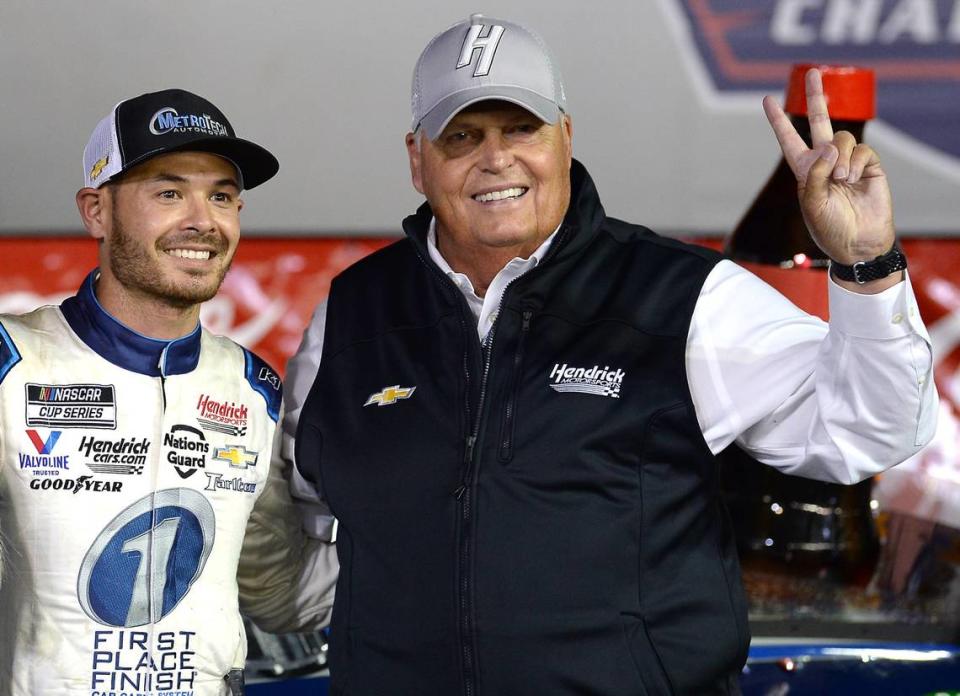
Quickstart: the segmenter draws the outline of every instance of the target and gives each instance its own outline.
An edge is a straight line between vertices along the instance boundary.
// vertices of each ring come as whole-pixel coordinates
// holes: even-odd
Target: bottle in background
[[[823,604],[830,592],[812,589],[807,580],[804,597],[794,597],[798,578],[816,578],[864,586],[870,579],[879,550],[872,512],[869,480],[849,487],[790,476],[755,461],[734,445],[720,455],[725,497],[730,510],[752,607],[757,609],[756,597],[768,609],[778,612],[777,604]],[[725,251],[733,259],[752,271],[806,311],[827,319],[827,258],[810,237],[799,207],[796,179],[783,158],[728,239]],[[791,73],[784,107],[800,135],[810,144],[803,76],[810,67],[818,67],[823,75],[823,84],[834,132],[848,130],[861,142],[865,125],[875,114],[875,84],[872,70],[847,66],[794,65]]]

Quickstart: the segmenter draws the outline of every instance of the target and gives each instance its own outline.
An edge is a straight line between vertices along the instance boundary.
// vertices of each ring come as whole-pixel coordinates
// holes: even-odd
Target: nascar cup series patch
[[[116,398],[114,385],[79,384],[55,385],[28,383],[24,386],[26,390],[26,424],[31,427],[64,428],[116,429]]]

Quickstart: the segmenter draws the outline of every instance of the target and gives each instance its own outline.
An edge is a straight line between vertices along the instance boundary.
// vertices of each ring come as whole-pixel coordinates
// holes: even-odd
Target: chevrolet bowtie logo
[[[401,387],[398,385],[393,385],[370,395],[363,406],[369,406],[375,404],[380,406],[395,404],[398,400],[410,398],[417,387]]]
[[[99,176],[103,169],[109,162],[109,156],[105,156],[96,162],[93,166],[90,171],[90,179],[95,180]]]
[[[250,466],[255,466],[258,456],[257,452],[247,450],[242,446],[230,446],[223,448],[215,448],[214,460],[228,462],[231,467],[244,469]]]

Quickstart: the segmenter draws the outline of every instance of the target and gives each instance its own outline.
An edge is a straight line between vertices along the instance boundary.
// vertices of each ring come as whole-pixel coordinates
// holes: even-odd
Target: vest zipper
[[[463,474],[460,486],[453,492],[461,507],[461,532],[459,542],[459,590],[460,625],[462,636],[462,652],[465,696],[473,696],[475,692],[475,671],[473,646],[472,605],[469,594],[470,526],[472,510],[471,485],[475,477],[474,464],[477,443],[486,395],[487,384],[493,353],[493,344],[497,327],[496,321],[490,330],[484,351],[483,368],[477,405],[472,431],[465,441]],[[466,302],[453,282],[428,261],[420,250],[418,244],[414,244],[415,253],[422,264],[442,280],[447,288],[457,294],[461,309],[461,326],[468,336],[462,312]],[[467,348],[464,353],[464,367],[467,383],[466,415],[468,424],[470,420],[469,357]],[[557,238],[543,261],[555,255],[565,239],[569,228],[563,225]],[[498,317],[510,286],[518,279],[514,279],[505,287],[497,313]]]
[[[499,458],[501,462],[509,462],[512,457],[512,444],[516,410],[515,406],[521,380],[521,373],[525,340],[529,330],[533,311],[524,310],[522,314],[522,325],[517,347],[514,358],[513,383],[507,399],[501,429],[501,440]]]
[[[472,499],[470,488],[476,475],[474,468],[476,448],[486,397],[487,385],[492,361],[494,341],[499,323],[495,321],[490,330],[483,352],[483,368],[473,429],[465,444],[464,469],[462,481],[455,494],[461,505],[461,528],[459,569],[460,573],[459,603],[461,612],[461,629],[463,633],[462,655],[463,659],[465,696],[473,696],[475,689],[475,671],[473,649],[472,604],[469,597],[469,577],[471,505]],[[505,286],[496,314],[499,317],[509,290],[519,278],[515,278]],[[566,234],[566,228],[562,228],[560,234],[544,260],[555,254]],[[529,326],[528,312],[532,317],[532,312],[525,311],[524,316],[527,330]],[[534,272],[536,268],[526,274]],[[452,281],[445,279],[452,285]]]
[[[481,380],[477,409],[472,432],[465,444],[463,478],[456,494],[457,499],[461,506],[461,526],[459,560],[460,593],[459,602],[461,616],[462,644],[465,696],[473,696],[475,689],[475,672],[473,648],[472,605],[470,597],[469,566],[471,547],[470,541],[471,533],[472,496],[470,489],[475,475],[474,471],[475,447],[478,437],[492,358],[492,346],[496,325],[493,326],[484,354],[484,365]]]

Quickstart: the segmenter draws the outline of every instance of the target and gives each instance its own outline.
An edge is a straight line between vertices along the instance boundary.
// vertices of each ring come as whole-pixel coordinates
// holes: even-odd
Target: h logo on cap
[[[504,26],[475,24],[470,26],[463,43],[457,67],[459,69],[468,66],[472,61],[474,52],[479,50],[480,54],[477,66],[473,74],[474,77],[484,76],[489,73],[498,45],[504,31]],[[479,36],[488,25],[490,30],[488,35],[484,37]]]

